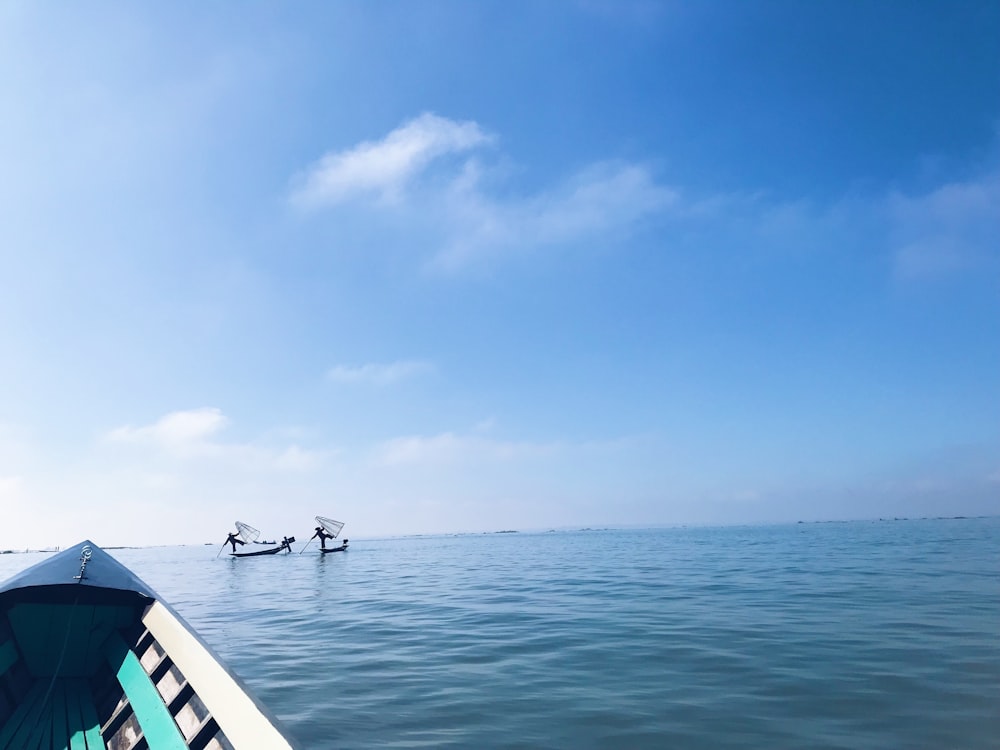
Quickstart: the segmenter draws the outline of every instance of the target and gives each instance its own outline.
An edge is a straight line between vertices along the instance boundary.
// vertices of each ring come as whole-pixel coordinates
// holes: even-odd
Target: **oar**
[[[308,540],[306,545],[300,550],[299,554],[302,554],[305,550],[311,543],[312,540],[316,538],[316,534],[314,532],[314,535]]]
[[[228,540],[226,543],[225,541],[217,554],[216,560],[221,554],[221,550],[222,551],[228,542]]]

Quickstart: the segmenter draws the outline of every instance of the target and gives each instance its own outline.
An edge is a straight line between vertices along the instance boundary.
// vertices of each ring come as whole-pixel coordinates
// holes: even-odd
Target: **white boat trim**
[[[268,717],[202,643],[167,607],[157,601],[150,605],[142,622],[167,653],[204,703],[231,744],[241,748],[257,747],[272,750],[294,750],[288,741],[274,725]]]

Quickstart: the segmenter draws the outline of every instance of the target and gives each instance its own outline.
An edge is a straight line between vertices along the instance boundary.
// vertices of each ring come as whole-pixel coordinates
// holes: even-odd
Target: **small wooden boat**
[[[261,556],[274,555],[282,551],[285,547],[279,546],[273,548],[251,552],[234,552],[230,553],[230,556],[239,558]]]
[[[346,551],[348,546],[348,539],[343,539],[342,543],[339,547],[325,548],[326,540],[336,538],[344,526],[344,523],[328,518],[316,516],[316,521],[319,525],[315,528],[315,532],[299,554],[302,554],[309,545],[313,539],[319,538],[321,542],[320,552],[325,553]]]
[[[11,750],[57,749],[62,750],[255,750],[289,750],[294,747],[277,722],[182,619],[130,570],[87,540],[37,564],[0,585],[0,748]]]
[[[248,557],[274,555],[282,551],[291,552],[290,544],[296,541],[294,537],[286,537],[278,546],[268,549],[250,552],[231,552],[230,557]]]

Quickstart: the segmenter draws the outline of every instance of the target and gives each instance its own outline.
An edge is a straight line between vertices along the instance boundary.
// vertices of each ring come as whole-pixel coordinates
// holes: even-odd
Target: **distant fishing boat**
[[[7,750],[45,748],[93,750],[223,750],[290,749],[294,747],[277,722],[186,623],[139,578],[92,542],[85,541],[37,564],[0,585],[0,748]]]
[[[315,529],[314,534],[300,552],[299,555],[307,548],[313,539],[319,538],[321,543],[320,553],[342,552],[347,550],[348,546],[349,540],[344,538],[340,546],[328,548],[326,545],[326,539],[335,539],[345,524],[343,523],[326,517],[316,516],[315,519],[318,525]]]

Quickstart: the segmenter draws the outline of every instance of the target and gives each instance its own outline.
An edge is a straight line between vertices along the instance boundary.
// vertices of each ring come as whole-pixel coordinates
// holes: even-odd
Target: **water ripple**
[[[797,525],[772,527],[489,535],[357,542],[345,556],[295,555],[255,560],[211,559],[216,548],[166,548],[115,552],[176,607],[282,719],[306,748],[666,748],[1000,748],[1000,520],[985,520]],[[0,576],[7,577],[19,556],[0,561]]]

